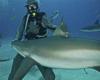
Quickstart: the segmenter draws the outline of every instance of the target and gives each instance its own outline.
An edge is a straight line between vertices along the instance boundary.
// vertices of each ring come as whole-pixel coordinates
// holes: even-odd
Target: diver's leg
[[[43,76],[44,79],[47,80],[55,80],[55,75],[52,69],[47,67],[42,66],[38,64],[37,65],[38,67]]]
[[[27,57],[22,61],[22,62],[19,68],[14,76],[13,80],[22,80],[24,77],[29,71],[32,67],[32,66],[36,64],[36,62],[34,60]]]
[[[23,57],[19,54],[17,52],[17,54],[14,59],[13,62],[11,71],[9,75],[8,80],[13,80],[13,78],[15,74],[21,63],[24,58],[25,57]]]

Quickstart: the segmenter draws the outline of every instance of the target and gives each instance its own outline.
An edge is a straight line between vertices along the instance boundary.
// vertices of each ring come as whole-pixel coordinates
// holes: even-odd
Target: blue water
[[[64,20],[64,21],[67,26],[68,30],[70,33],[70,37],[75,37],[88,38],[98,40],[100,40],[100,32],[94,32],[90,33],[86,32],[80,32],[80,29],[89,25],[91,25],[96,21],[94,20],[99,19],[100,21],[100,0],[40,0],[39,3],[41,11],[45,11],[49,17],[53,15],[51,14],[57,10],[59,11],[59,17],[54,22],[54,24],[58,25],[60,23],[62,16]],[[2,42],[2,46],[0,49],[0,58],[8,57],[13,58],[16,54],[16,52],[10,48],[9,44],[11,43],[9,42],[15,38],[16,31],[20,23],[22,18],[26,11],[25,7],[24,7],[26,3],[26,0],[0,0],[0,33],[2,36],[2,38],[0,38],[0,45]],[[83,69],[79,70],[68,70],[58,69],[54,69],[54,71],[56,75],[56,80],[100,80],[100,72],[98,72],[94,70],[90,69],[86,69],[86,70],[88,74],[85,73]],[[11,68],[12,60],[11,61],[5,62],[0,63],[0,80],[7,80],[7,77],[9,73]],[[42,77],[39,76],[41,76],[38,70],[36,68],[35,71],[37,73],[34,73],[34,69],[33,69],[25,76],[24,80],[38,80]]]

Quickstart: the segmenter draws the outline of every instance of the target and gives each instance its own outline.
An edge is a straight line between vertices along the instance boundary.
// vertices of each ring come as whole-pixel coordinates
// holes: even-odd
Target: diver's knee
[[[13,61],[16,62],[20,63],[20,62],[25,58],[19,54],[18,54],[14,57]]]
[[[9,80],[13,80],[11,74],[9,74],[8,79]]]
[[[45,76],[45,80],[55,80],[55,75],[51,74],[53,75],[50,75],[46,77]]]
[[[51,78],[47,80],[55,80],[55,74],[54,74],[50,77]]]
[[[53,72],[50,80],[55,80],[55,74]]]
[[[14,59],[19,59],[17,58],[21,59],[24,59],[24,57],[18,53],[17,54]]]
[[[55,75],[52,69],[48,69],[50,70],[46,70],[44,74],[45,74],[44,78],[45,76],[45,80],[55,80]]]
[[[23,80],[23,78],[17,76],[12,79],[13,80]]]

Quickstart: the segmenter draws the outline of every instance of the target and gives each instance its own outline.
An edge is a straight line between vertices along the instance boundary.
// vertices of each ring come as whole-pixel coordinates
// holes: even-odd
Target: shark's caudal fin
[[[65,25],[63,19],[62,21],[58,27],[56,29],[53,34],[53,36],[60,36],[65,37],[69,37],[69,32],[67,31],[67,27]]]

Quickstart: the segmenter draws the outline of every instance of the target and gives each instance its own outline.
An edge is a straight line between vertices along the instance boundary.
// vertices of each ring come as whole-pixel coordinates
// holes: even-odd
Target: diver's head
[[[28,12],[28,13],[32,14],[37,12],[39,7],[38,6],[38,2],[35,0],[27,0],[27,5],[26,5]]]

